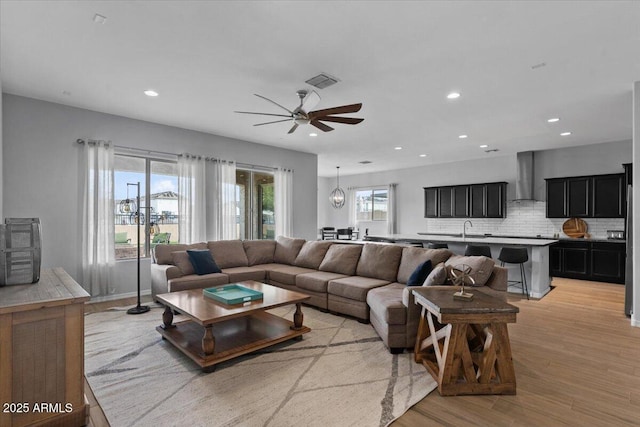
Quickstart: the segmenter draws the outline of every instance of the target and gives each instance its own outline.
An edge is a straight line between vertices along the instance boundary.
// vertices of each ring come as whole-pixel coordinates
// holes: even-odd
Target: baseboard
[[[113,295],[101,296],[91,297],[91,300],[87,302],[87,304],[104,302],[109,301],[117,300],[132,297],[136,297],[138,292],[127,292],[129,293],[111,294]],[[141,296],[146,295],[151,295],[151,290],[144,290],[140,292]]]
[[[638,327],[640,327],[640,319],[634,314],[632,314],[631,319],[631,326]]]

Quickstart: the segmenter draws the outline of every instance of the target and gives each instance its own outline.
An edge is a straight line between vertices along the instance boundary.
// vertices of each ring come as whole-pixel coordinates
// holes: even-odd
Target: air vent
[[[319,89],[323,89],[327,87],[331,86],[335,84],[339,81],[338,79],[329,75],[325,73],[320,73],[320,74],[307,80],[306,79],[306,83]]]
[[[490,150],[485,150],[485,154],[486,153],[498,152],[500,150],[498,149],[488,149]]]
[[[358,163],[363,164],[370,164],[373,162],[371,161],[366,160],[362,161],[358,162]]]

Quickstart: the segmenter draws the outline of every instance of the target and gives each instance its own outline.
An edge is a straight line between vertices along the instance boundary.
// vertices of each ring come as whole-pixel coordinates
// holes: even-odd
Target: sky
[[[127,183],[135,183],[140,182],[141,188],[140,187],[141,197],[144,197],[145,178],[144,173],[140,173],[119,171],[115,171],[114,176],[114,196],[115,200],[120,200],[127,197]],[[151,194],[168,191],[178,192],[178,179],[176,176],[152,174],[151,179]],[[135,186],[129,186],[129,198],[136,198],[137,191]]]

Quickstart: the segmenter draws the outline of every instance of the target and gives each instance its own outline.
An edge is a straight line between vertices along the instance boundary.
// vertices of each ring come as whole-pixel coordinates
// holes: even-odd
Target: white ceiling
[[[629,139],[632,134],[632,82],[640,80],[640,1],[416,2],[383,1],[229,2],[135,1],[0,1],[0,71],[4,92],[170,125],[318,154],[320,176],[334,176],[336,166],[341,165],[341,174],[354,174],[511,153]],[[318,92],[322,99],[317,109],[362,102],[363,110],[350,116],[366,118],[359,126],[335,124],[335,131],[310,137],[315,128],[305,125],[289,136],[290,123],[253,127],[263,117],[235,114],[234,110],[280,113],[277,108],[252,95],[258,92],[292,109],[298,102],[296,90],[310,87],[303,82],[322,71],[340,78],[340,83]],[[463,94],[457,101],[445,99],[452,89]],[[151,99],[141,93],[151,87],[161,96]],[[96,12],[108,18],[103,25],[92,21]],[[492,154],[485,153],[480,144],[501,150]],[[559,123],[547,123],[548,117],[561,117]],[[369,165],[357,164],[364,159],[374,162]],[[568,129],[572,136],[558,135]]]

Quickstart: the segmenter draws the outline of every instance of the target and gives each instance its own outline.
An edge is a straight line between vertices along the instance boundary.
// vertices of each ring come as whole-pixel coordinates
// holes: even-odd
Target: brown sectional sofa
[[[367,243],[363,245],[278,237],[275,241],[266,240],[244,241],[236,240],[218,241],[188,245],[178,244],[159,244],[154,251],[154,262],[151,266],[152,295],[189,289],[203,288],[248,280],[256,280],[287,289],[301,292],[311,296],[309,304],[328,311],[352,316],[363,322],[370,322],[385,343],[392,351],[413,347],[420,314],[419,307],[414,303],[411,288],[405,285],[413,271],[424,261],[430,260],[434,266],[451,259],[453,254],[445,249],[427,249],[389,244]],[[222,272],[198,276],[194,273],[186,255],[186,249],[209,249]],[[486,285],[473,289],[506,298],[507,280],[507,270],[494,265]]]

